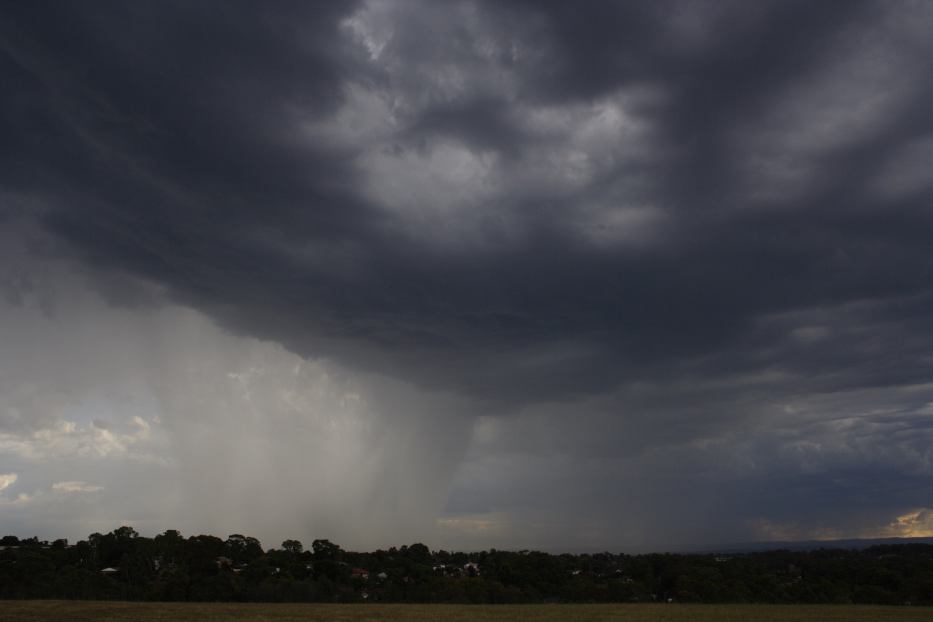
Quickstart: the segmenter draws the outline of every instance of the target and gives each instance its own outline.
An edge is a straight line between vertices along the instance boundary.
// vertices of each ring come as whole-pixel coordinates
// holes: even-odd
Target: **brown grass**
[[[332,622],[374,622],[404,620],[423,622],[548,621],[578,620],[585,621],[666,622],[760,621],[765,622],[868,622],[892,620],[933,621],[933,609],[916,607],[752,605],[645,605],[635,604],[613,605],[397,605],[367,604],[361,605],[218,603],[141,603],[86,601],[0,601],[0,619],[5,622],[68,621],[117,621],[162,622],[220,620],[259,622],[323,621]]]

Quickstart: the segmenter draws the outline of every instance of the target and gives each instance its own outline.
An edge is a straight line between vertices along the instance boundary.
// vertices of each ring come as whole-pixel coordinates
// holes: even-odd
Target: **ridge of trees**
[[[175,601],[252,601],[525,603],[534,602],[856,603],[933,605],[933,544],[889,544],[860,550],[826,549],[807,551],[779,550],[729,555],[697,554],[553,554],[537,551],[483,551],[475,553],[432,551],[422,543],[370,552],[350,552],[327,540],[314,540],[307,550],[299,540],[285,540],[279,548],[263,549],[258,539],[235,533],[224,539],[208,535],[184,537],[173,529],[151,538],[141,536],[131,527],[123,526],[107,534],[96,533],[71,546],[64,538],[51,542],[7,536],[0,539],[0,598],[109,599]]]

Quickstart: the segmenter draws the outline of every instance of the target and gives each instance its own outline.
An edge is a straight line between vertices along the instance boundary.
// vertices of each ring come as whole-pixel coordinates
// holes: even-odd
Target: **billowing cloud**
[[[14,95],[0,103],[5,139],[0,156],[0,458],[31,502],[1,507],[5,525],[90,530],[126,520],[139,528],[250,531],[267,538],[328,537],[353,546],[392,545],[405,538],[466,547],[656,547],[739,539],[920,532],[933,486],[930,364],[933,256],[929,250],[933,121],[930,116],[930,8],[922,3],[691,2],[601,3],[581,9],[561,2],[401,2],[373,0],[324,6],[112,2],[92,7],[21,3],[0,8],[0,74]],[[55,494],[54,484],[101,486],[94,494]]]

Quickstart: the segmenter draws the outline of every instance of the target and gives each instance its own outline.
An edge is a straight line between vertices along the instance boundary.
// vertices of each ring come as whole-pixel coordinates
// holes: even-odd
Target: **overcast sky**
[[[129,523],[148,536],[176,527],[186,535],[247,533],[274,547],[285,538],[328,538],[350,549],[426,542],[430,547],[655,550],[750,540],[933,535],[933,3],[923,1],[367,2],[30,2],[0,3],[0,530],[22,536],[79,538]]]

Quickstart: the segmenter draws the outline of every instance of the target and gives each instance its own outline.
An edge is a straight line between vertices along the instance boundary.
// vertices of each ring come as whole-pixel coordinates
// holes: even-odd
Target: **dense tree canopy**
[[[280,548],[263,551],[258,539],[234,533],[225,540],[209,535],[185,537],[173,529],[152,538],[143,537],[126,525],[106,534],[95,533],[72,546],[62,539],[51,542],[6,536],[0,542],[0,597],[212,601],[359,601],[508,603],[515,602],[674,602],[861,603],[933,605],[933,544],[880,545],[861,550],[825,549],[806,551],[781,550],[731,555],[693,554],[551,554],[535,551],[433,552],[422,543],[371,552],[349,552],[326,540],[315,540],[308,551],[298,540],[285,540]]]

